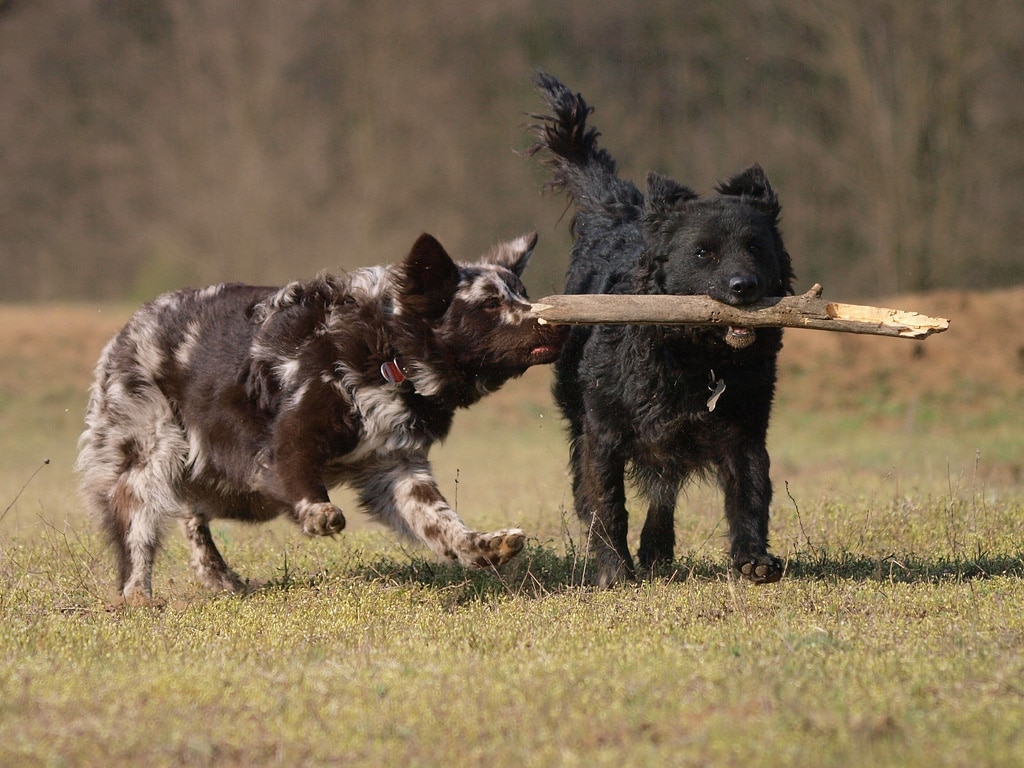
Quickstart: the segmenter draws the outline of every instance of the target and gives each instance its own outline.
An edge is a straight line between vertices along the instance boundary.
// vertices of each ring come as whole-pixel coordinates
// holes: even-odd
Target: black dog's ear
[[[741,173],[716,185],[716,191],[723,195],[746,197],[770,214],[774,218],[778,217],[780,210],[777,196],[770,184],[764,171],[760,165],[756,164]]]
[[[459,281],[459,270],[441,244],[429,234],[422,234],[417,240],[401,266],[398,279],[398,302],[401,313],[432,319],[440,318],[447,309],[456,292]]]
[[[697,193],[690,188],[655,172],[651,171],[647,174],[645,202],[648,212],[665,212],[677,208],[681,203],[698,198]]]
[[[515,239],[498,244],[485,256],[480,261],[485,264],[492,264],[506,268],[521,277],[532,255],[538,239],[538,235],[535,231]]]

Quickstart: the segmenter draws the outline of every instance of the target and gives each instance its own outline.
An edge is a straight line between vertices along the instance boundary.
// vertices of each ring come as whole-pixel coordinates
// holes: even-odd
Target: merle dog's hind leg
[[[108,502],[102,514],[117,556],[118,566],[118,590],[127,604],[145,605],[152,602],[152,575],[154,562],[166,520],[177,513],[176,498],[165,482],[166,477],[156,471],[157,459],[155,454],[146,459],[139,459],[140,465],[134,465],[120,474],[111,487]],[[144,495],[150,498],[143,502]]]
[[[208,523],[205,518],[199,515],[192,515],[182,520],[182,527],[191,549],[191,564],[200,582],[209,590],[239,592],[245,588],[241,578],[229,567],[214,543]]]
[[[188,452],[188,444],[171,408],[151,385],[136,385],[141,394],[135,393],[117,382],[111,383],[96,384],[87,417],[87,428],[80,441],[81,446],[77,467],[81,475],[81,488],[86,505],[108,533],[116,555],[118,568],[117,589],[125,601],[134,604],[146,604],[152,602],[152,570],[163,528],[168,519],[181,514],[182,506],[176,490]]]
[[[160,520],[156,518],[132,489],[131,475],[126,473],[119,477],[114,486],[108,511],[107,525],[118,561],[118,591],[126,603],[136,605],[146,605],[152,602],[152,572],[161,532]]]
[[[491,532],[477,532],[469,529],[440,493],[426,456],[412,456],[367,469],[357,481],[362,505],[373,516],[388,524],[402,536],[418,541],[446,559],[458,562],[466,567],[479,568],[498,566],[510,560],[522,550],[526,536],[520,529],[508,529]]]
[[[598,587],[607,587],[624,580],[635,580],[634,564],[627,543],[628,516],[625,505],[624,462],[610,447],[602,445],[592,434],[585,432],[574,442],[571,453],[574,499],[577,514],[586,525],[590,551],[594,557],[597,570],[593,580]]]

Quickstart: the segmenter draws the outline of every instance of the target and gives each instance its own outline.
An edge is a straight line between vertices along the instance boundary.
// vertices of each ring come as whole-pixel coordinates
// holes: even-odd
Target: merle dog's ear
[[[717,185],[716,190],[722,195],[743,197],[762,208],[774,218],[778,217],[780,210],[778,198],[771,186],[764,171],[760,165],[756,164],[741,173]]]
[[[537,232],[532,232],[513,240],[501,243],[494,247],[491,252],[482,258],[481,263],[492,264],[506,268],[521,277],[532,255],[538,239]]]
[[[401,312],[429,319],[436,319],[442,316],[447,309],[457,290],[460,277],[458,268],[440,243],[429,234],[421,234],[400,267],[398,278],[398,301]]]
[[[657,212],[666,212],[677,208],[684,202],[698,198],[697,193],[690,188],[655,172],[651,171],[647,176],[645,201],[648,213]]]

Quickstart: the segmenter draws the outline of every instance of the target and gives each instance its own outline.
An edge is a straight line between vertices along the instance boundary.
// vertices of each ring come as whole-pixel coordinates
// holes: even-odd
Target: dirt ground
[[[942,291],[921,295],[908,295],[874,301],[875,305],[910,310],[951,320],[949,330],[920,341],[801,330],[786,331],[781,370],[784,384],[797,390],[804,397],[828,397],[830,389],[862,390],[883,381],[894,394],[904,396],[915,393],[940,396],[961,394],[965,386],[987,391],[1018,392],[1024,387],[1024,315],[1024,286],[991,292]]]

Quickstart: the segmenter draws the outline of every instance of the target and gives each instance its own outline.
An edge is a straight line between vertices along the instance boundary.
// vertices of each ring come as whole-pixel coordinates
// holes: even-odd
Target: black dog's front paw
[[[599,554],[595,558],[596,571],[591,574],[589,581],[592,585],[605,590],[617,584],[636,582],[636,576],[634,566],[631,558],[627,561],[615,555]]]
[[[734,558],[733,567],[743,577],[756,584],[764,584],[777,582],[782,578],[784,570],[781,560],[773,555],[765,553],[758,555],[742,555]]]

